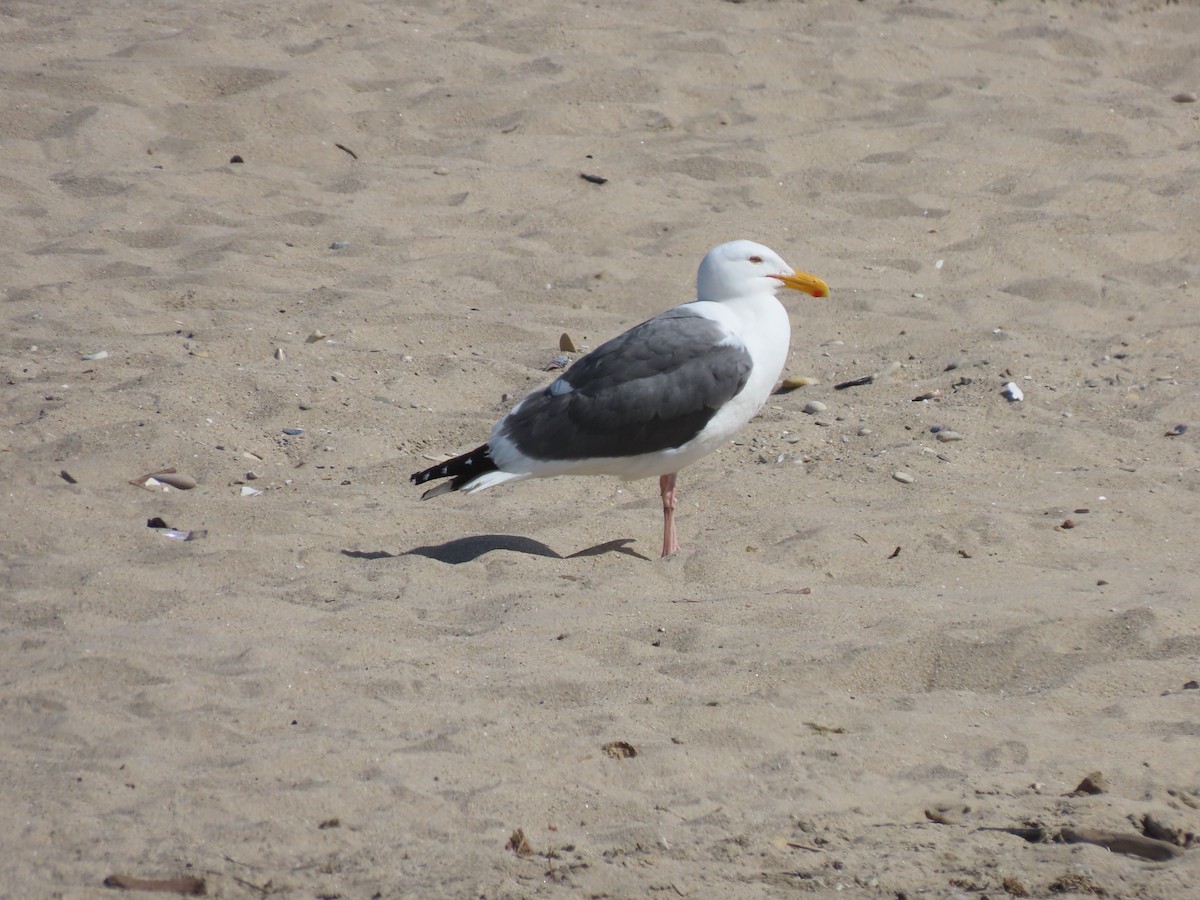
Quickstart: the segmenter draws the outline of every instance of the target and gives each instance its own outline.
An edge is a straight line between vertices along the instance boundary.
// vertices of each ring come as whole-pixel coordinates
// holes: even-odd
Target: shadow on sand
[[[383,551],[341,550],[342,555],[353,559],[374,560],[393,558],[411,555],[421,556],[454,565],[472,561],[492,551],[501,550],[557,559],[592,557],[614,552],[642,559],[649,559],[626,545],[633,543],[633,539],[619,539],[584,549],[565,557],[538,541],[525,537],[513,535],[489,534],[459,538],[439,544],[417,547],[398,553]]]

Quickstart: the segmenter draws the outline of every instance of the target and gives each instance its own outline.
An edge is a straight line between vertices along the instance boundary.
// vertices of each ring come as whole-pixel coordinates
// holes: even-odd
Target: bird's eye
[[[749,257],[749,262],[757,264],[761,264],[764,260],[759,256],[756,255]]]

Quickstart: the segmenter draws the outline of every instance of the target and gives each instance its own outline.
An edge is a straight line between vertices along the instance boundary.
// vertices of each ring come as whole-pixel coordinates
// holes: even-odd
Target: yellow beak
[[[827,284],[821,279],[813,275],[801,272],[797,272],[791,275],[772,275],[768,277],[777,278],[787,288],[803,292],[819,298],[828,297],[830,292]]]

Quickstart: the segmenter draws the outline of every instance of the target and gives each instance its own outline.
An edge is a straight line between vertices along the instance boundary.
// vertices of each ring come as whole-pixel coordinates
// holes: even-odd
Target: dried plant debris
[[[534,851],[521,828],[518,828],[513,831],[505,845],[505,849],[510,851],[519,856],[526,857],[532,856]]]
[[[1009,896],[1018,897],[1026,897],[1030,896],[1028,888],[1017,878],[1009,876],[1002,879],[1002,886],[1004,890]]]
[[[1080,894],[1098,896],[1106,896],[1107,892],[1102,886],[1082,873],[1070,873],[1057,879],[1048,886],[1049,892],[1053,894]]]
[[[637,750],[630,744],[624,741],[613,741],[605,744],[601,747],[602,752],[609,757],[616,759],[623,759],[637,757]]]

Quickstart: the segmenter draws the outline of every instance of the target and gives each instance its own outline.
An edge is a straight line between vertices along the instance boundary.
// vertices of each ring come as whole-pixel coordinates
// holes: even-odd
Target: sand
[[[507,897],[1046,896],[1057,891],[1145,898],[1197,897],[1200,850],[1161,863],[1090,844],[1032,843],[1005,829],[1145,831],[1147,815],[1182,846],[1200,816],[1200,632],[1197,577],[1200,105],[1172,98],[1200,90],[1194,2],[724,2],[118,3],[8,3],[0,14],[3,433],[0,437],[0,764],[4,772],[2,897],[107,897],[106,876],[202,877],[210,897]],[[794,334],[787,374],[821,382],[774,398],[733,444],[681,473],[680,556],[658,561],[661,520],[655,483],[565,478],[422,502],[406,477],[433,457],[472,448],[516,397],[547,382],[562,332],[588,347],[691,295],[696,262],[713,244],[755,238],[832,285],[830,300],[788,297]],[[198,482],[193,490],[149,490],[129,482],[168,466]],[[1070,795],[1086,774],[1099,771],[1103,793]],[[195,538],[185,542],[146,525],[154,517]],[[899,364],[870,385],[834,387]]]

